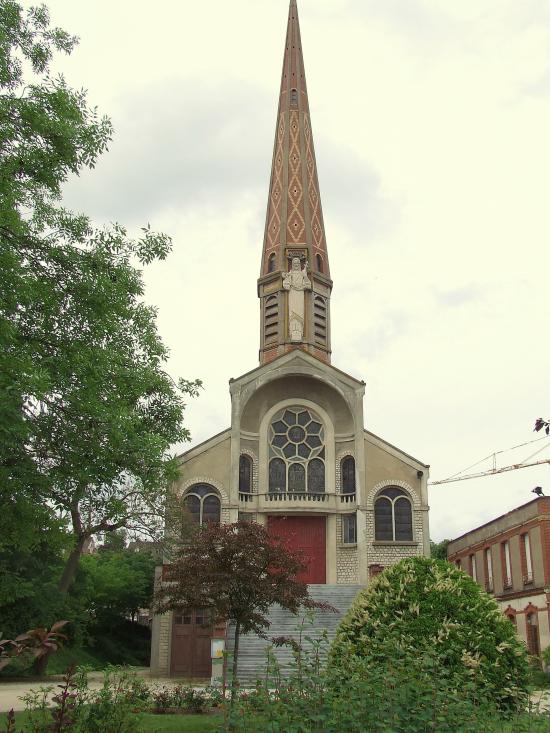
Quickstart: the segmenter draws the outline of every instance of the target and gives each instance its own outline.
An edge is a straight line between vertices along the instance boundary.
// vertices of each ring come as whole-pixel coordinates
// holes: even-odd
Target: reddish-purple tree
[[[269,624],[267,613],[269,606],[275,603],[295,613],[302,606],[313,607],[317,605],[310,599],[307,585],[296,577],[305,567],[301,554],[288,550],[280,540],[269,535],[265,527],[256,522],[241,522],[232,524],[204,526],[184,542],[175,554],[173,563],[166,569],[162,586],[158,589],[155,598],[155,610],[159,612],[200,608],[209,610],[213,621],[233,621],[235,625],[235,639],[232,682],[232,698],[237,683],[239,640],[241,634],[251,632],[264,636]]]

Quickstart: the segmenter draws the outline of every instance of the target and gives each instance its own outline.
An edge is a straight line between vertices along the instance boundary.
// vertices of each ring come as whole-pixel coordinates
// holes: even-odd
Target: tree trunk
[[[238,683],[238,655],[239,651],[240,629],[240,621],[236,621],[235,632],[234,652],[233,657],[233,664],[231,686],[231,696],[230,700],[232,706],[237,689]]]
[[[50,655],[46,653],[35,659],[32,669],[37,676],[42,678],[46,675],[46,671],[49,657]]]
[[[67,560],[58,586],[59,590],[62,594],[66,594],[74,579],[86,537],[79,537]]]

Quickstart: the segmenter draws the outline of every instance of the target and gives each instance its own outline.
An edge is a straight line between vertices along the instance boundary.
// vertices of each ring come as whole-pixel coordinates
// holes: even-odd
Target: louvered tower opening
[[[264,342],[269,342],[276,341],[278,336],[279,316],[279,304],[277,295],[267,297],[265,300],[264,313]]]
[[[327,303],[326,299],[319,295],[314,295],[314,334],[315,342],[321,345],[325,346],[327,342]]]

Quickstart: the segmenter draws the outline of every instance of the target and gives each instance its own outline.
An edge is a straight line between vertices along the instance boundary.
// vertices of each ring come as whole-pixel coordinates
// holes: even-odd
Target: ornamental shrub
[[[380,574],[360,593],[339,627],[329,655],[329,673],[336,682],[344,685],[353,668],[353,660],[366,660],[382,668],[391,666],[394,658],[429,655],[434,661],[433,674],[441,676],[462,696],[466,694],[472,698],[490,698],[501,711],[518,710],[527,704],[528,666],[526,650],[511,624],[502,614],[493,598],[489,596],[466,574],[446,561],[418,557],[404,560]]]

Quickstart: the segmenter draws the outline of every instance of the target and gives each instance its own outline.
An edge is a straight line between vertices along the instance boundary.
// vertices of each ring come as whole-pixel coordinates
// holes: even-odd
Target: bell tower
[[[291,0],[290,4],[277,119],[260,276],[258,280],[258,294],[261,304],[260,363],[265,364],[297,347],[330,364],[330,297],[332,289],[317,172],[296,0]]]

